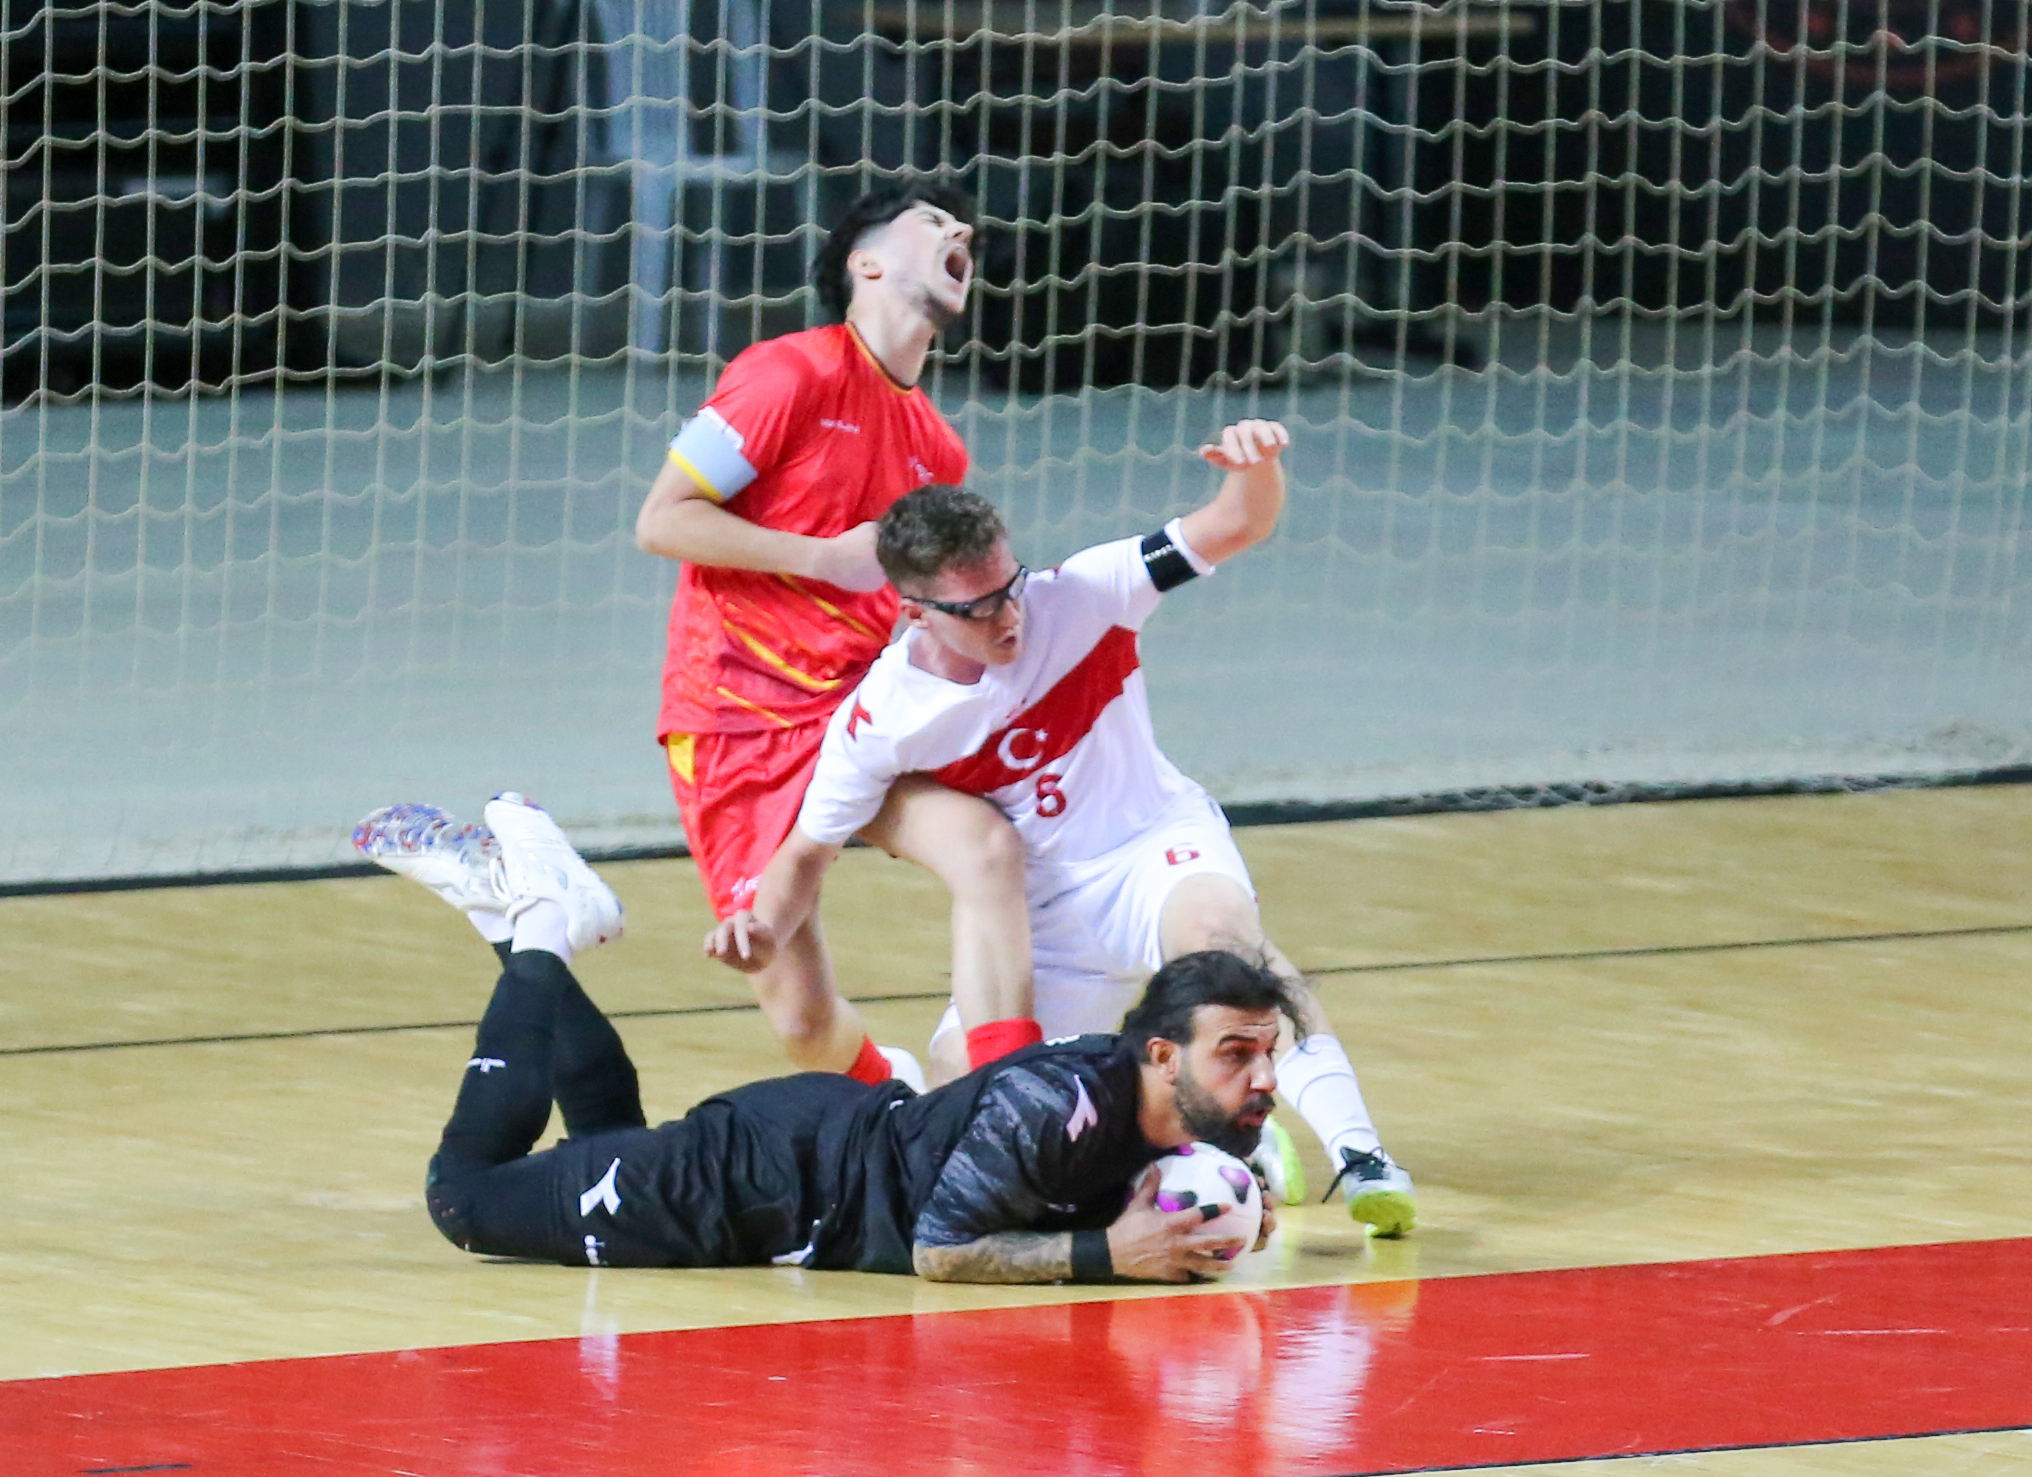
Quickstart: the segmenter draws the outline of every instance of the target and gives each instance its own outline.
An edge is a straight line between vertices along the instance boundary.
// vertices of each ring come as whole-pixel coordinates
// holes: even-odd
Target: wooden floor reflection
[[[2023,1236],[2032,1225],[2032,991],[2032,787],[1419,817],[1243,831],[1273,934],[1315,980],[1357,1064],[1389,1148],[1419,1179],[1424,1226],[1404,1243],[1366,1243],[1332,1206],[1294,1212],[1276,1246],[1237,1275],[1253,1289]],[[395,878],[0,900],[0,1279],[8,1289],[0,1379],[471,1343],[1040,1304],[1095,1297],[1093,1289],[953,1289],[894,1279],[779,1271],[608,1274],[484,1263],[452,1252],[423,1218],[419,1180],[492,976],[492,956],[442,903]],[[741,980],[697,956],[707,917],[688,863],[651,861],[606,869],[629,909],[628,938],[584,960],[587,988],[618,1017],[640,1065],[652,1120],[726,1085],[778,1071],[779,1058]],[[921,1046],[943,1003],[944,910],[935,885],[906,866],[856,851],[830,884],[827,919],[844,981],[884,1040]],[[2028,1470],[2026,1439],[1995,1434],[1668,1458],[1674,1469],[1789,1477],[1793,1474]]]

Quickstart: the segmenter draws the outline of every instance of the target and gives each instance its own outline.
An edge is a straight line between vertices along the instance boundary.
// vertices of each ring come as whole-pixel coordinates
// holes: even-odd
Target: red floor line
[[[1074,1477],[1206,1469],[1231,1477],[1354,1477],[2021,1429],[2032,1416],[2032,1239],[1176,1297],[445,1348],[0,1384],[0,1443],[20,1477],[185,1469],[204,1477],[358,1477],[402,1471],[446,1477],[617,1477],[638,1472],[902,1477],[1049,1472]]]

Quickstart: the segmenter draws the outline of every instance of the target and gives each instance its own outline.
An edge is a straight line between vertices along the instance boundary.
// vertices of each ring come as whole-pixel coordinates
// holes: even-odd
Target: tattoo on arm
[[[1072,1278],[1072,1233],[1002,1232],[956,1246],[931,1246],[919,1241],[913,1248],[914,1271],[926,1280],[989,1283],[1043,1283],[1063,1281]]]

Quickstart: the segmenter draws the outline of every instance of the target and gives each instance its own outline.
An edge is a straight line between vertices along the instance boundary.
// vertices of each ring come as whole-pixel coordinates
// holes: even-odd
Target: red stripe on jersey
[[[990,735],[975,753],[937,770],[933,777],[948,787],[981,796],[993,792],[1064,756],[1086,737],[1105,708],[1121,694],[1128,679],[1140,666],[1135,632],[1123,627],[1112,627],[1092,650],[1034,705],[1016,716],[1008,726]]]

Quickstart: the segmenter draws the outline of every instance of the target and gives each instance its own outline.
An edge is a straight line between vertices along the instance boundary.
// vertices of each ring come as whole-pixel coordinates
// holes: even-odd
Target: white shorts
[[[1174,802],[1157,821],[1134,838],[1073,872],[1066,887],[1042,902],[1032,898],[1029,907],[1034,961],[1036,1018],[1046,1038],[1115,1031],[1149,977],[1163,962],[1160,931],[1163,906],[1178,883],[1191,876],[1212,874],[1230,878],[1254,898],[1253,884],[1221,809],[1205,792],[1196,790]],[[957,1008],[950,1004],[933,1035],[933,1042],[961,1028]]]

